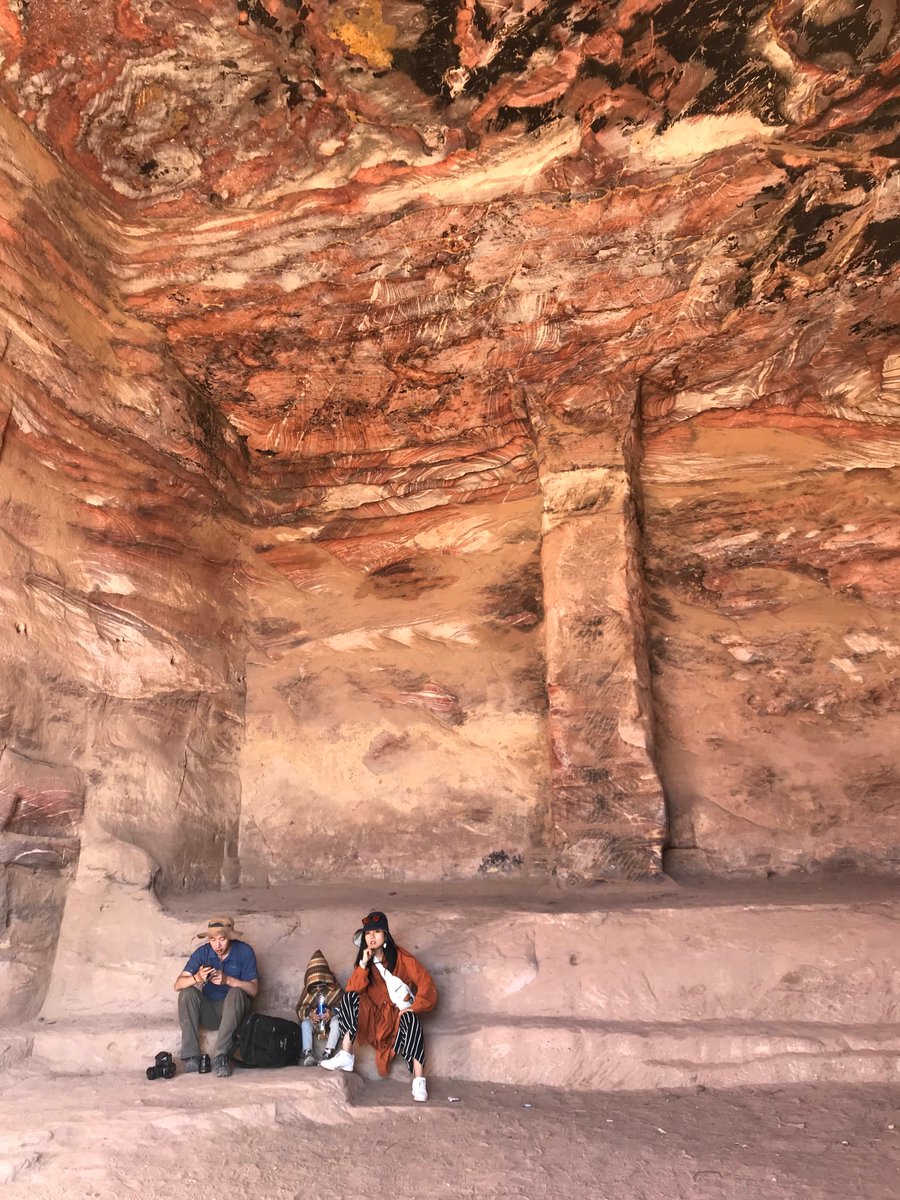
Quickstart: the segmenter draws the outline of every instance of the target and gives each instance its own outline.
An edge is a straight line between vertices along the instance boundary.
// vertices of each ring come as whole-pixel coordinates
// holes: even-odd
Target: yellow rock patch
[[[329,33],[344,44],[351,53],[364,57],[372,66],[381,69],[390,67],[392,60],[391,50],[396,40],[397,28],[383,21],[382,0],[362,0],[358,3],[337,3],[329,20]]]

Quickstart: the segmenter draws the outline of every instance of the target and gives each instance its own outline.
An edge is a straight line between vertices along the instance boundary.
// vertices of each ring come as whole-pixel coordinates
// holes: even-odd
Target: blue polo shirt
[[[224,959],[220,959],[209,943],[205,942],[194,951],[187,962],[184,970],[193,975],[203,966],[210,966],[217,970],[222,969],[228,976],[245,981],[252,981],[258,979],[257,963],[254,951],[248,944],[238,940],[232,940],[229,945],[228,953]],[[201,989],[208,999],[215,1001],[223,1000],[231,989],[226,985],[219,985],[206,982]]]

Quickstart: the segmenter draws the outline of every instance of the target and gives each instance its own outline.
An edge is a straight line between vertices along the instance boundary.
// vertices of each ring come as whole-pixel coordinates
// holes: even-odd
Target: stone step
[[[897,1080],[900,979],[894,961],[900,902],[895,884],[707,892],[666,885],[627,895],[597,889],[487,890],[482,887],[425,888],[368,881],[224,892],[160,902],[138,870],[130,880],[117,845],[109,861],[82,867],[69,895],[47,1001],[34,1032],[34,1052],[64,1071],[143,1071],[157,1050],[178,1047],[174,980],[211,913],[230,913],[258,954],[262,981],[256,1011],[291,1017],[309,956],[320,948],[343,983],[353,964],[352,934],[369,907],[387,910],[395,936],[429,968],[439,988],[439,1007],[427,1017],[430,1072],[453,1079],[608,1090],[816,1080]],[[373,1069],[368,1050],[358,1056],[362,1073]]]
[[[112,1192],[105,1189],[109,1174],[106,1157],[125,1147],[147,1149],[170,1146],[174,1139],[189,1138],[215,1170],[206,1142],[247,1131],[320,1125],[332,1127],[359,1119],[352,1097],[364,1086],[357,1076],[298,1070],[244,1072],[225,1082],[212,1076],[176,1076],[175,1080],[151,1082],[127,1072],[100,1074],[87,1070],[61,1077],[37,1059],[0,1076],[0,1193],[6,1196],[8,1186],[18,1181],[31,1196],[31,1187],[44,1185],[40,1195],[71,1197],[75,1180],[90,1180],[92,1185],[78,1195],[116,1197],[133,1194],[133,1185],[114,1182]],[[154,1185],[140,1193],[151,1199],[176,1194],[170,1178],[164,1178],[158,1190]],[[222,1191],[222,1187],[209,1184],[205,1191]],[[292,1143],[285,1133],[285,1146]]]
[[[520,1018],[498,1015],[487,1020],[449,1019],[428,1022],[429,1075],[516,1085],[564,1087],[577,1090],[634,1090],[699,1086],[725,1088],[733,1086],[814,1082],[900,1083],[900,1025],[850,1026],[816,1023],[739,1022],[621,1023]],[[35,1066],[44,1065],[59,1074],[107,1074],[142,1076],[157,1051],[167,1049],[178,1055],[178,1032],[174,1018],[117,1023],[99,1018],[37,1023],[32,1033]],[[364,1047],[357,1056],[357,1071],[368,1078],[376,1075],[371,1051]],[[403,1075],[406,1066],[397,1063],[393,1071]]]

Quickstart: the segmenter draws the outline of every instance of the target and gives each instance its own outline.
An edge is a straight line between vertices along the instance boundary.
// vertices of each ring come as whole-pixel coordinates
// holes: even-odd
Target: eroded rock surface
[[[550,866],[584,876],[658,870],[663,844],[717,872],[847,864],[895,870],[898,844],[898,345],[896,333],[898,34],[893,4],[794,1],[736,6],[696,0],[303,3],[211,0],[35,0],[0,7],[0,263],[6,331],[0,357],[2,413],[4,741],[11,759],[39,762],[50,792],[74,789],[105,828],[150,853],[168,885],[355,872],[421,877]]]

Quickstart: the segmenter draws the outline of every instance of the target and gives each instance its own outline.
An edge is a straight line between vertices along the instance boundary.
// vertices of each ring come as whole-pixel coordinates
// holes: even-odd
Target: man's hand
[[[186,970],[182,972],[176,977],[175,984],[175,990],[179,991],[190,987],[202,989],[205,983],[210,980],[214,973],[214,968],[209,965],[201,965],[195,973],[191,973]]]
[[[174,990],[179,991],[189,987],[202,988],[207,983],[234,988],[242,991],[252,998],[256,997],[258,993],[259,983],[258,979],[246,980],[226,975],[224,969],[214,967],[208,964],[203,964],[192,974],[185,970],[176,977]]]

